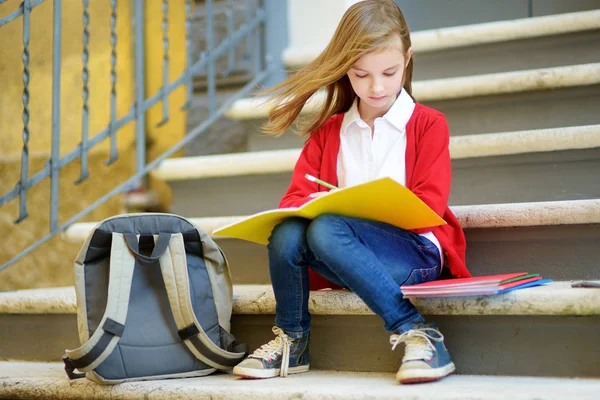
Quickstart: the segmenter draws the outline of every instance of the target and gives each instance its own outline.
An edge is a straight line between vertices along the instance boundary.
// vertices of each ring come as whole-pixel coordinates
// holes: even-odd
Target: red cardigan
[[[417,234],[432,230],[439,242],[446,257],[447,266],[454,277],[470,277],[465,260],[466,243],[463,231],[458,221],[448,206],[451,182],[451,167],[449,149],[449,130],[444,114],[416,102],[414,111],[406,126],[406,186],[447,222],[447,225],[432,228],[411,230]],[[304,175],[308,173],[327,182],[337,183],[337,161],[340,145],[340,131],[344,114],[336,114],[326,121],[321,128],[315,130],[307,141],[295,166],[291,183],[278,207],[297,207],[309,201],[308,194],[328,189],[306,179]],[[336,286],[310,270],[311,274],[311,290]]]

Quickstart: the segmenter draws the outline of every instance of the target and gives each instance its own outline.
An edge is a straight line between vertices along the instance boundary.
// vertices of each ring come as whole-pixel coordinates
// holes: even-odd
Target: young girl
[[[465,241],[463,231],[448,206],[451,176],[448,127],[443,114],[413,101],[411,94],[412,51],[408,27],[398,6],[391,0],[367,0],[355,4],[347,10],[327,48],[310,64],[273,89],[277,94],[265,128],[268,133],[278,134],[290,127],[309,98],[319,89],[326,88],[327,96],[321,111],[302,130],[310,134],[294,170],[291,183],[280,203],[280,207],[298,206],[327,193],[326,188],[304,178],[307,173],[341,188],[388,176],[405,185],[448,223],[433,229],[405,230],[383,223],[331,214],[322,215],[314,220],[295,218],[285,220],[272,231],[268,246],[270,273],[276,301],[275,339],[262,346],[233,369],[235,375],[250,378],[265,378],[309,371],[310,315],[308,311],[309,291],[325,287],[346,288],[357,294],[384,322],[393,349],[405,342],[405,353],[396,379],[402,383],[433,381],[454,373],[455,367],[443,342],[443,336],[433,322],[427,324],[412,303],[403,297],[399,286],[435,280],[444,266],[456,277],[470,277],[465,265]]]

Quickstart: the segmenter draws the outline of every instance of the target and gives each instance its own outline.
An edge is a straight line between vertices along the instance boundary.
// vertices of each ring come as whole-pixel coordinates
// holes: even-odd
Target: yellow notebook
[[[444,220],[408,189],[391,178],[386,177],[358,185],[335,190],[325,195],[310,201],[299,207],[275,209],[258,213],[213,231],[213,234],[245,240],[266,245],[272,229],[285,219],[291,217],[300,217],[313,219],[322,214],[332,213],[384,222],[405,229],[412,229],[430,227],[447,224]]]

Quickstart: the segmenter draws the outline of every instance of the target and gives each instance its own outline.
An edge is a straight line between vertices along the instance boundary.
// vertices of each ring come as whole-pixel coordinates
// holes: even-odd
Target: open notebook
[[[384,222],[405,229],[411,229],[431,227],[447,224],[444,220],[407,188],[391,178],[387,177],[365,183],[332,191],[297,208],[283,208],[260,212],[213,231],[217,235],[241,239],[261,244],[266,245],[273,228],[287,218],[298,217],[313,219],[324,213],[332,213]]]

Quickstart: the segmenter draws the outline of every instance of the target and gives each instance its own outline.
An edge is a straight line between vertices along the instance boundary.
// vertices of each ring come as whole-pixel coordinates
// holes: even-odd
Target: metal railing
[[[114,196],[137,186],[147,173],[165,159],[181,149],[204,132],[221,117],[234,101],[249,94],[258,84],[269,85],[283,69],[278,61],[282,43],[273,43],[274,38],[282,38],[281,20],[285,18],[283,2],[276,0],[244,0],[248,19],[235,30],[233,22],[233,0],[227,0],[218,4],[227,8],[227,37],[217,44],[215,40],[214,14],[215,0],[204,0],[206,20],[206,47],[196,59],[192,59],[192,0],[185,0],[186,21],[185,25],[187,58],[184,72],[175,80],[169,82],[169,9],[175,4],[166,0],[162,1],[163,84],[156,94],[146,97],[144,61],[144,0],[133,0],[133,14],[135,53],[135,101],[127,114],[117,119],[116,102],[118,77],[116,68],[117,58],[117,0],[110,0],[111,13],[110,20],[110,120],[105,128],[94,135],[89,134],[89,53],[90,25],[89,0],[82,0],[83,44],[82,55],[83,105],[81,121],[82,132],[79,146],[60,157],[60,106],[62,9],[63,0],[53,0],[52,113],[52,135],[50,157],[42,169],[29,174],[29,123],[31,116],[29,111],[30,47],[31,13],[46,0],[24,0],[17,10],[0,19],[0,28],[18,18],[23,18],[23,73],[22,116],[23,122],[20,178],[14,188],[0,197],[0,206],[18,198],[20,211],[14,223],[19,223],[29,216],[27,205],[28,191],[45,180],[50,179],[50,224],[49,233],[0,266],[1,271],[13,264]],[[131,122],[135,122],[136,152],[136,173],[65,222],[59,222],[59,171],[77,160],[81,162],[80,178],[74,184],[82,183],[89,177],[88,158],[90,150],[106,140],[110,141],[108,165],[118,159],[117,138],[120,128]],[[189,109],[193,93],[193,79],[200,75],[206,76],[209,105],[208,118],[193,129],[178,143],[151,162],[146,161],[146,135],[145,114],[153,106],[162,102],[162,125],[169,120],[169,94],[184,84],[187,89],[187,99],[182,109]],[[251,79],[238,91],[217,108],[217,77],[231,72],[236,62],[234,48],[244,41],[248,44],[245,55]],[[229,58],[226,72],[217,73],[215,63],[223,56]],[[0,0],[0,5],[7,1]]]

